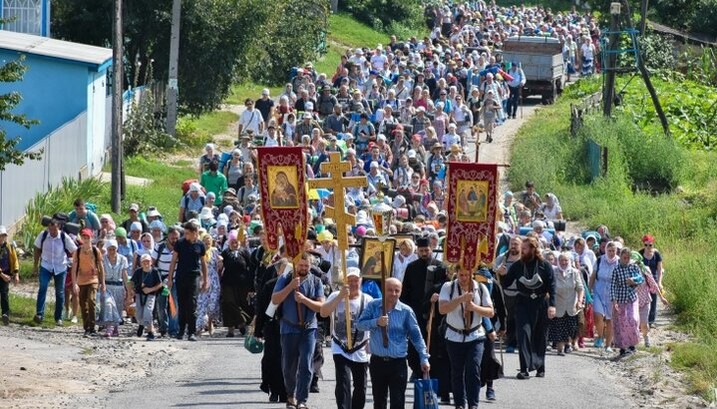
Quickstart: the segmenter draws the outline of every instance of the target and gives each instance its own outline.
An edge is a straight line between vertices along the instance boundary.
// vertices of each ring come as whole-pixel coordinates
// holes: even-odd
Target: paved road
[[[109,408],[136,408],[139,403],[151,407],[200,407],[217,408],[232,407],[252,409],[267,408],[283,408],[283,404],[269,403],[267,395],[259,390],[261,355],[254,355],[243,349],[242,339],[204,338],[197,343],[167,341],[192,353],[188,364],[155,374],[151,377],[130,384],[120,390],[99,396],[100,405]],[[518,354],[504,354],[506,378],[496,381],[495,386],[499,398],[494,402],[483,402],[484,406],[512,408],[526,407],[537,408],[583,408],[587,407],[630,408],[628,393],[610,373],[610,364],[604,359],[589,353],[579,352],[563,357],[548,355],[546,377],[517,380],[514,376],[517,372]],[[334,395],[335,377],[329,349],[325,348],[324,378],[320,383],[321,393],[311,394],[308,402],[311,408],[326,409],[335,407]],[[371,391],[369,385],[367,409],[372,406]],[[407,408],[412,401],[412,389],[409,385]],[[77,407],[88,407],[90,403],[77,400]]]

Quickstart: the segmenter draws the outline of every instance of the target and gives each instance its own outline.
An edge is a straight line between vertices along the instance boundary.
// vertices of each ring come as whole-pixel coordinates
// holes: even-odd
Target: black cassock
[[[419,258],[407,265],[403,281],[401,301],[410,306],[415,313],[423,338],[427,341],[427,326],[431,305],[430,299],[433,293],[440,294],[441,286],[448,280],[446,267],[442,262],[434,258],[426,261]],[[444,340],[438,333],[438,327],[441,319],[436,302],[432,329],[430,355],[431,377],[439,380],[439,395],[444,398],[449,395],[451,386],[450,381],[449,362]],[[420,360],[414,346],[409,343],[408,354],[408,363],[414,374],[421,375]]]

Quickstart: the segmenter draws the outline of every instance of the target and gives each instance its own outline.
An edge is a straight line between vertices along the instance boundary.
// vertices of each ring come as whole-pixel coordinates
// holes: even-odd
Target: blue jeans
[[[156,298],[156,307],[157,317],[159,324],[159,333],[164,334],[169,333],[170,336],[174,336],[178,335],[179,327],[177,315],[173,318],[169,312],[169,297],[159,294]],[[175,304],[175,311],[177,307],[176,304],[177,295],[176,297],[176,286],[173,286],[171,291]]]
[[[309,388],[313,375],[312,359],[316,342],[316,329],[306,329],[299,333],[281,334],[282,360],[282,368],[287,396],[291,397],[295,397],[297,403],[306,402],[308,398]]]
[[[56,321],[61,320],[65,296],[65,282],[67,271],[53,275],[53,273],[46,269],[41,267],[39,273],[40,286],[38,292],[36,308],[36,314],[44,319],[46,296],[50,280],[54,278],[55,294],[56,301],[55,304],[54,320]]]
[[[468,407],[478,406],[480,387],[480,369],[484,348],[484,339],[477,340],[463,343],[459,342],[445,341],[450,363],[451,381],[455,407],[464,407],[467,397]]]

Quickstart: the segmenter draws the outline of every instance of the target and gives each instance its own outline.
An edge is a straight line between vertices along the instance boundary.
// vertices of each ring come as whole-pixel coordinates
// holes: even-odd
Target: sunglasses
[[[653,244],[651,243],[644,243],[644,246],[647,247],[653,247]]]

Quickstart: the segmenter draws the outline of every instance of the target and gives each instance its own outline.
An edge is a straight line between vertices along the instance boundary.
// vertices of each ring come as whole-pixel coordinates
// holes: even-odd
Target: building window
[[[38,35],[42,35],[42,0],[3,0],[3,19],[9,21],[3,25],[3,29],[10,31]]]

